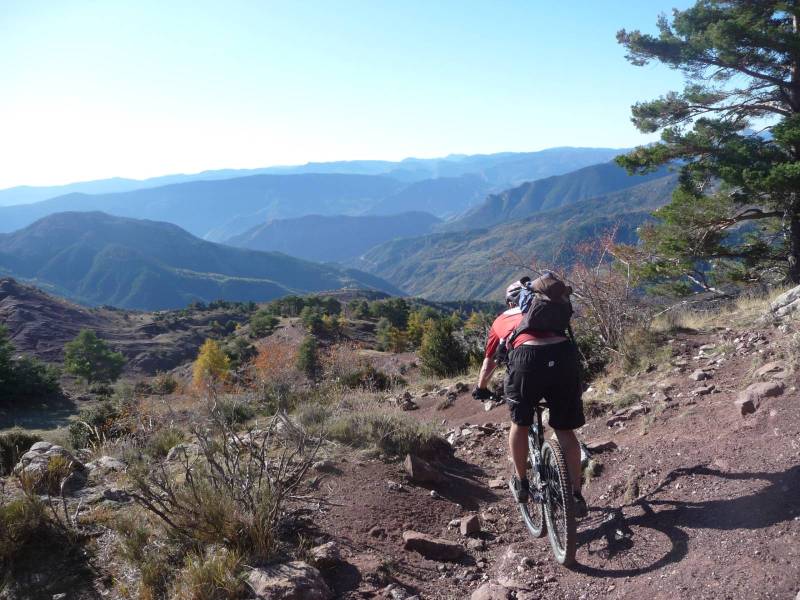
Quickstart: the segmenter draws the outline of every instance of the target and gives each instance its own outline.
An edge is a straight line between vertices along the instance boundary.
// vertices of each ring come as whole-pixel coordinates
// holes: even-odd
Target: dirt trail
[[[740,336],[729,330],[706,336],[678,336],[674,341],[676,355],[669,370],[640,375],[646,412],[609,429],[606,415],[592,419],[579,434],[587,442],[611,441],[617,448],[595,456],[603,471],[584,488],[591,514],[579,524],[577,564],[571,571],[558,566],[551,557],[548,541],[530,538],[506,489],[489,489],[490,480],[510,474],[505,442],[508,414],[503,406],[489,412],[463,392],[450,409],[437,410],[440,396],[419,397],[416,418],[470,430],[455,442],[455,456],[444,464],[447,481],[427,487],[409,483],[401,466],[351,456],[339,465],[341,471],[320,482],[331,503],[313,518],[320,531],[341,541],[347,564],[328,574],[340,598],[404,598],[402,590],[385,588],[391,580],[424,599],[468,598],[484,581],[502,581],[509,598],[650,598],[791,598],[800,591],[800,401],[795,374],[784,378],[785,394],[764,400],[755,413],[743,418],[733,403],[740,391],[753,381],[753,368],[777,355],[788,337],[772,329]],[[467,540],[449,522],[472,512],[480,515],[482,534],[470,544],[469,558],[459,563],[433,562],[402,548],[402,531],[412,529],[466,544]],[[697,383],[688,376],[697,368],[705,368],[712,378]],[[716,387],[709,395],[695,395],[693,391],[710,384]],[[709,342],[726,352],[698,349]],[[486,431],[465,425],[496,424]]]

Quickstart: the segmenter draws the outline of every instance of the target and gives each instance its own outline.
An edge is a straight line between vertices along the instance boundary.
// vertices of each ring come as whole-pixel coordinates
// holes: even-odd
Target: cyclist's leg
[[[509,369],[505,382],[505,397],[509,407],[512,424],[509,434],[509,449],[517,477],[524,478],[527,470],[528,449],[527,436],[528,429],[533,422],[535,403],[542,397],[537,388],[536,376],[533,372],[533,362],[535,358],[535,346],[523,346],[513,351]]]
[[[548,347],[548,355],[552,378],[545,394],[549,408],[549,425],[555,432],[565,456],[574,491],[579,493],[581,489],[581,459],[580,446],[574,430],[585,424],[582,399],[582,392],[576,353],[571,343],[566,342]]]

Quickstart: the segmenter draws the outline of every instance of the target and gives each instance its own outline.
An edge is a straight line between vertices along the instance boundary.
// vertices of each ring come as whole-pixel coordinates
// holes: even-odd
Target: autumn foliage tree
[[[228,378],[230,367],[230,359],[222,350],[218,342],[212,339],[207,339],[201,347],[193,366],[193,381],[195,386],[199,388],[212,384],[223,382]]]
[[[661,142],[638,148],[616,160],[631,172],[647,172],[666,164],[678,165],[681,180],[670,204],[657,211],[658,223],[642,229],[640,235],[649,254],[644,274],[653,281],[682,282],[684,291],[693,287],[714,290],[719,283],[785,280],[800,284],[800,47],[798,27],[800,8],[794,1],[700,0],[691,7],[658,19],[658,35],[622,30],[616,35],[632,65],[643,66],[657,61],[683,73],[686,83],[684,89],[632,106],[632,122],[644,133],[661,132]]]

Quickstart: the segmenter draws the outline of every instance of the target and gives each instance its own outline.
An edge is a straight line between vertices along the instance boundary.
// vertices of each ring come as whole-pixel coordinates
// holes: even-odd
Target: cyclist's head
[[[522,290],[523,286],[521,281],[515,281],[507,286],[505,294],[505,298],[506,302],[509,306],[514,307],[518,305],[519,296]]]

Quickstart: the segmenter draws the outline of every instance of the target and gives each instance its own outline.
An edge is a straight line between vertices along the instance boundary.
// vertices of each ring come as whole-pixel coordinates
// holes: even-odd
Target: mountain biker
[[[535,404],[544,398],[549,406],[549,421],[565,454],[575,499],[575,512],[578,517],[586,516],[588,509],[581,492],[581,456],[579,443],[573,430],[585,424],[577,358],[574,346],[562,333],[539,331],[524,331],[514,341],[504,385],[504,395],[509,404],[512,423],[509,435],[509,448],[515,471],[509,484],[517,502],[528,502],[529,484],[526,474],[528,461],[528,430],[533,421]],[[497,317],[490,328],[484,358],[477,385],[472,394],[475,399],[488,399],[492,397],[488,384],[497,365],[495,357],[500,341],[510,337],[523,318],[518,302],[523,286],[519,280],[507,286],[505,298],[508,309]]]

